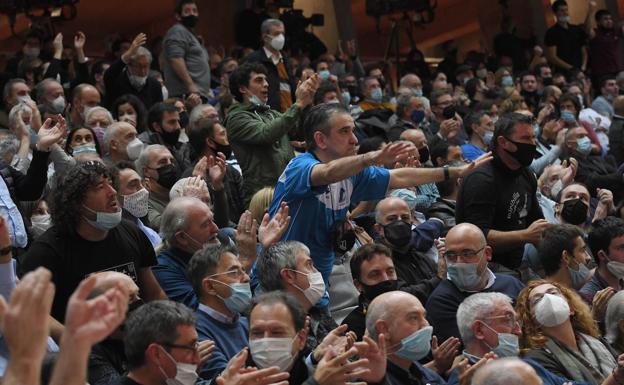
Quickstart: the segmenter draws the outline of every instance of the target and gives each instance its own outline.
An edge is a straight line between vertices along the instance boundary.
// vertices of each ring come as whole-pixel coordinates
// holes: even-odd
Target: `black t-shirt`
[[[138,271],[156,264],[155,252],[149,240],[139,228],[129,221],[124,220],[109,232],[105,240],[94,242],[86,240],[78,235],[69,236],[59,233],[55,225],[37,239],[23,257],[20,264],[20,276],[41,266],[51,271],[56,290],[51,315],[61,322],[64,322],[65,310],[69,298],[80,282],[92,273],[103,271],[117,271],[128,275],[141,287],[138,280]]]
[[[495,158],[492,162],[480,167],[463,179],[457,200],[456,215],[457,223],[469,222],[481,228],[486,237],[490,229],[503,232],[525,229],[534,221],[544,217],[536,197],[537,182],[535,176],[527,167],[516,171],[509,170],[499,159]],[[492,261],[513,269],[519,267],[523,256],[523,247],[518,247],[506,250],[494,249]]]
[[[576,68],[580,68],[582,64],[582,57],[581,48],[587,44],[587,34],[581,27],[569,24],[567,29],[558,24],[556,24],[548,29],[545,35],[544,41],[546,46],[549,47],[556,46],[556,55],[561,59]]]

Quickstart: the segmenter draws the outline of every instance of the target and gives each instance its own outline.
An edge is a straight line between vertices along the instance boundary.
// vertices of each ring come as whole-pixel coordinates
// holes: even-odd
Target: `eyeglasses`
[[[200,343],[196,342],[194,344],[190,345],[180,345],[176,344],[164,343],[162,345],[170,348],[174,348],[181,349],[189,351],[193,353],[197,353],[199,350],[199,344]]]
[[[510,328],[512,328],[519,324],[519,321],[514,314],[512,314],[508,313],[508,314],[497,316],[483,318],[486,320],[490,320],[501,319],[504,324]]]
[[[211,278],[217,276],[224,275],[228,275],[229,277],[239,279],[243,277],[246,273],[242,268],[239,268],[220,273],[213,274],[208,276],[207,278]]]
[[[486,248],[484,246],[477,250],[464,250],[460,252],[447,251],[444,256],[447,261],[451,263],[456,263],[460,257],[463,260],[471,260]]]

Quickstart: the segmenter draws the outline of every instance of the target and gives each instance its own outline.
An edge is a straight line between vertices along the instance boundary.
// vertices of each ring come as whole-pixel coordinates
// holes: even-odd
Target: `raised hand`
[[[314,96],[317,90],[320,83],[320,79],[317,73],[312,75],[312,76],[303,82],[300,82],[297,87],[295,94],[297,103],[303,108],[313,104]]]
[[[404,162],[412,155],[413,151],[413,147],[410,143],[400,142],[392,143],[386,146],[382,149],[370,153],[374,164],[387,165],[385,164],[392,165],[398,162]]]
[[[466,176],[477,168],[491,161],[493,157],[491,152],[486,152],[488,153],[483,154],[477,158],[472,162],[464,166],[456,167],[450,167],[449,170],[451,177],[457,177],[462,178]]]
[[[450,369],[453,362],[458,353],[461,344],[459,338],[451,337],[438,346],[438,341],[436,336],[433,336],[432,341],[432,354],[436,370],[439,374],[444,375]]]
[[[360,357],[368,360],[368,368],[371,371],[360,378],[368,383],[380,383],[385,376],[387,363],[386,356],[386,350],[385,335],[379,334],[378,343],[368,336],[364,336],[362,342],[356,342],[354,346],[358,349],[358,354]]]
[[[69,299],[65,320],[65,330],[63,334],[61,345],[68,343],[72,346],[86,346],[90,347],[101,341],[113,332],[125,318],[129,299],[121,287],[115,287],[108,290],[103,294],[91,299],[87,299],[96,284],[97,276],[92,275],[81,282]]]
[[[345,347],[347,346],[347,337],[346,333],[349,325],[343,324],[334,329],[329,333],[325,337],[313,352],[314,357],[316,361],[320,361],[329,349],[333,349],[337,351],[346,351]]]
[[[138,48],[146,43],[147,39],[147,35],[143,33],[139,33],[134,39],[131,44],[131,45],[127,51],[123,54],[121,58],[124,63],[127,63],[130,58],[135,54]]]
[[[216,347],[215,341],[210,340],[205,340],[198,343],[198,352],[200,357],[200,361],[198,365],[198,371],[202,369],[200,368],[205,364],[212,354]]]
[[[235,355],[229,362],[226,368],[216,379],[217,385],[288,385],[289,372],[279,372],[279,368],[273,367],[258,370],[254,368],[246,368],[244,367],[248,354],[248,348],[245,348]]]
[[[225,155],[219,152],[216,156],[209,156],[207,163],[208,175],[210,178],[213,188],[218,191],[223,189],[223,181],[225,177],[226,173],[226,168]]]
[[[74,37],[74,48],[77,50],[84,50],[84,48],[86,41],[86,36],[82,31],[78,31]]]
[[[38,132],[38,136],[37,149],[46,151],[54,144],[60,141],[64,137],[67,127],[65,119],[59,114],[56,118],[56,125],[51,127],[51,118],[46,119],[43,125]]]
[[[58,33],[55,37],[53,41],[54,54],[54,58],[60,60],[62,56],[63,48],[63,37],[62,33]]]
[[[206,178],[207,176],[208,158],[204,155],[196,164],[193,169],[192,174],[193,176],[202,178]]]
[[[265,214],[258,230],[258,239],[263,249],[268,247],[280,240],[282,236],[287,229],[289,225],[291,218],[288,214],[289,209],[285,202],[282,202],[275,216],[271,219],[269,219],[269,213]]]
[[[358,349],[353,347],[342,353],[338,354],[332,349],[328,349],[318,364],[313,377],[319,384],[328,385],[343,385],[350,382],[364,377],[370,375],[371,370],[367,368],[369,361],[363,358],[353,361],[349,361],[358,354]],[[363,385],[367,382],[359,382]]]
[[[236,231],[235,240],[240,254],[240,258],[245,268],[245,270],[249,272],[257,254],[257,246],[258,242],[257,229],[257,221],[252,216],[251,211],[247,210],[241,215]]]

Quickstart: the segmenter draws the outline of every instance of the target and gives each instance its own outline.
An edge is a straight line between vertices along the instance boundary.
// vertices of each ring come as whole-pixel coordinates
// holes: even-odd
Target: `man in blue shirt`
[[[337,230],[346,217],[350,205],[362,201],[383,199],[388,190],[440,181],[466,174],[479,164],[489,161],[488,155],[472,164],[460,167],[432,168],[402,168],[391,170],[372,166],[376,164],[391,164],[410,156],[410,145],[405,143],[393,143],[379,150],[356,156],[358,142],[354,134],[354,122],[347,110],[337,104],[322,104],[312,108],[308,113],[303,125],[308,152],[293,159],[279,178],[269,212],[271,216],[276,214],[282,202],[286,202],[290,208],[291,222],[282,239],[301,241],[309,247],[314,264],[321,273],[327,285],[334,260],[334,249],[350,249],[354,239],[347,232]]]

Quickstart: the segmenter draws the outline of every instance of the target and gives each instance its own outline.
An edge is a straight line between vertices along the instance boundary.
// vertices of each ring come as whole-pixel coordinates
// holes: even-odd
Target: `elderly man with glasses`
[[[469,223],[461,223],[450,229],[445,240],[445,248],[444,256],[447,267],[447,279],[442,281],[429,297],[426,306],[429,320],[439,341],[443,341],[450,337],[460,337],[456,321],[456,315],[459,305],[468,297],[475,293],[488,292],[501,292],[515,300],[523,285],[519,280],[511,276],[495,274],[487,267],[492,255],[492,249],[486,242],[484,235],[478,227]]]

